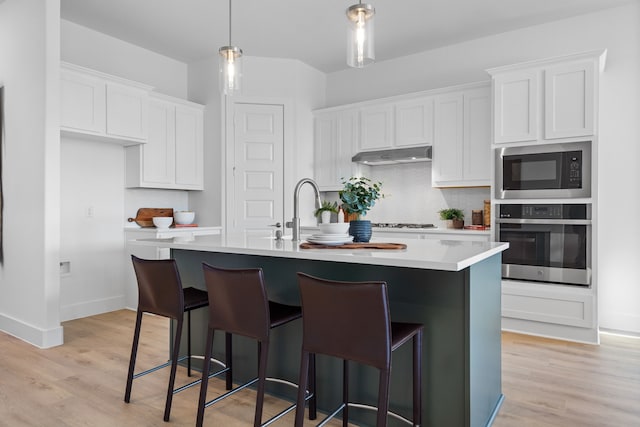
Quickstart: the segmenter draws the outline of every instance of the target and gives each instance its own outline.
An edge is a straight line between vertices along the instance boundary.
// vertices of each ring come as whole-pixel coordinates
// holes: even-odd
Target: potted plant
[[[354,242],[369,242],[371,235],[371,221],[361,219],[375,204],[377,200],[384,197],[381,191],[382,182],[374,182],[365,177],[352,177],[347,180],[343,180],[344,188],[338,194],[345,212],[352,215],[356,215],[356,219],[350,221],[349,234],[354,236]]]
[[[330,223],[331,213],[338,213],[338,207],[337,202],[331,202],[324,200],[319,208],[315,211],[314,215],[319,219],[320,219],[321,223]]]
[[[461,209],[455,208],[446,208],[448,209],[443,209],[439,211],[440,217],[442,220],[447,221],[447,228],[454,228],[459,229],[463,228],[464,224],[464,213]]]

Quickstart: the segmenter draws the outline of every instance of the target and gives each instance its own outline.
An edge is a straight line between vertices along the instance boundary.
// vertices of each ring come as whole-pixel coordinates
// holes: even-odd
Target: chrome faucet
[[[316,206],[318,209],[321,205],[320,195],[320,191],[318,186],[316,182],[310,178],[302,178],[296,185],[294,191],[294,215],[292,221],[286,223],[286,228],[292,228],[292,241],[300,241],[300,229],[299,206],[299,195],[300,189],[305,183],[309,184],[313,187],[316,197]]]

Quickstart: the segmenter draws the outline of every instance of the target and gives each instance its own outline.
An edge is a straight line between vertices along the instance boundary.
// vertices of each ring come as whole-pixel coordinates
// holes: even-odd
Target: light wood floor
[[[13,337],[0,333],[0,426],[188,426],[194,426],[199,388],[195,387],[174,396],[170,424],[163,423],[162,418],[168,369],[135,381],[131,404],[124,404],[123,398],[135,313],[123,310],[64,323],[65,345],[47,350],[39,350]],[[507,398],[493,426],[500,427],[543,426],[640,426],[640,340],[603,335],[600,347],[503,333],[503,391]],[[205,424],[229,427],[252,425],[255,396],[251,390],[246,390],[206,410]],[[144,321],[139,356],[139,369],[162,363],[168,345],[167,320],[147,315]],[[285,405],[282,401],[268,397],[265,408],[265,418]],[[221,380],[211,380],[211,396],[221,391]],[[177,383],[187,383],[186,369],[179,367]],[[273,425],[290,427],[294,416],[290,415]]]

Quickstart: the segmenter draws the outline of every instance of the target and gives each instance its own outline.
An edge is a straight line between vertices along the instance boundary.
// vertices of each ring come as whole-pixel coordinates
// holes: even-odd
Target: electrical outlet
[[[93,218],[95,214],[95,208],[93,206],[89,206],[86,211],[86,216],[89,218]]]
[[[59,263],[60,265],[60,274],[61,276],[70,275],[70,261],[63,261]]]

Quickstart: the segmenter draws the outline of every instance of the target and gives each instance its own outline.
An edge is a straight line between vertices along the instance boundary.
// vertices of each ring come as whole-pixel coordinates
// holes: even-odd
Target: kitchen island
[[[287,304],[299,304],[296,271],[328,279],[352,281],[383,280],[388,283],[392,321],[422,322],[425,326],[423,357],[423,417],[425,426],[485,426],[491,424],[502,402],[500,312],[501,252],[509,246],[505,243],[432,240],[392,240],[408,246],[402,250],[333,249],[301,249],[297,243],[247,233],[234,235],[200,236],[189,242],[167,240],[137,240],[135,244],[169,248],[179,267],[184,284],[204,288],[201,263],[233,268],[261,267],[264,272],[270,299]],[[301,321],[273,332],[269,358],[269,375],[297,381],[301,346]],[[390,407],[408,418],[411,413],[411,348],[406,346],[394,352]],[[321,411],[333,409],[341,399],[341,362],[318,355],[318,406]],[[376,401],[378,375],[372,368],[355,366],[352,370],[350,399],[371,405]],[[237,382],[254,376],[256,364],[255,342],[234,336],[234,368]],[[201,329],[194,332],[194,354],[203,348],[207,314],[194,312],[194,325],[199,324]],[[362,425],[374,425],[372,414],[354,409],[350,413],[353,422]],[[215,357],[222,357],[223,347],[219,341],[214,346]],[[274,394],[282,394],[282,390],[273,390]],[[353,307],[355,316],[359,307]],[[389,239],[373,239],[382,242]]]

